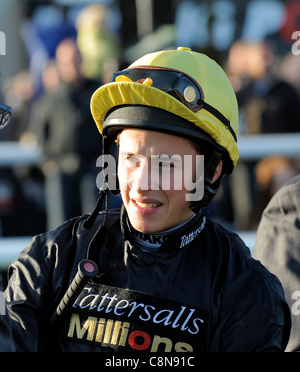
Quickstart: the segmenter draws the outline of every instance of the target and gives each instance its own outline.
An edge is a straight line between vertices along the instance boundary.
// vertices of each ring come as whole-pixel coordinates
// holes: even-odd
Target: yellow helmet
[[[125,70],[117,72],[112,75],[111,82],[99,88],[91,98],[91,109],[93,117],[103,137],[103,153],[107,154],[112,142],[123,128],[130,127],[159,131],[188,138],[200,144],[201,151],[204,155],[204,195],[201,201],[195,202],[190,208],[196,212],[202,207],[207,206],[217,192],[220,184],[221,176],[213,184],[212,180],[217,166],[222,158],[223,162],[222,175],[231,173],[235,167],[238,159],[237,135],[238,123],[238,110],[236,97],[230,82],[222,68],[214,61],[205,55],[191,51],[189,48],[180,47],[175,50],[169,50],[148,54],[134,62]]]
[[[109,110],[118,106],[129,105],[139,105],[155,107],[172,113],[194,124],[208,135],[220,146],[227,151],[232,163],[232,169],[235,168],[239,156],[236,137],[238,129],[238,110],[236,97],[230,82],[222,68],[213,60],[203,54],[192,51],[188,48],[180,47],[175,50],[169,50],[148,54],[134,62],[125,70],[113,74],[111,82],[99,88],[94,94],[91,100],[91,109],[93,117],[102,134],[104,116]]]

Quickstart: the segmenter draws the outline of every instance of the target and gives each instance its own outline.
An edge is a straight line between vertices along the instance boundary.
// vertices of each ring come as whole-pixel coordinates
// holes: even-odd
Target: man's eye
[[[126,162],[131,166],[139,166],[140,164],[140,160],[137,158],[133,156],[127,156],[126,158]]]
[[[160,161],[159,166],[161,169],[165,169],[174,168],[174,164],[170,162],[161,162]]]

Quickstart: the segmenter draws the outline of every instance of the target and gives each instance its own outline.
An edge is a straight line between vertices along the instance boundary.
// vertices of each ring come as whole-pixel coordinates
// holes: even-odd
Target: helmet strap
[[[89,216],[84,222],[83,224],[83,228],[87,229],[91,229],[92,228],[97,217],[100,211],[101,211],[103,201],[106,197],[106,206],[108,205],[108,193],[107,186],[105,182],[103,182],[103,185],[101,189],[100,190],[100,194],[95,207],[93,211]],[[107,213],[108,211],[106,207],[106,212],[105,218],[107,215]],[[105,223],[106,217],[103,222],[103,226]]]
[[[104,220],[102,224],[103,225],[105,225],[107,215],[108,211],[108,188],[107,179],[108,175],[106,175],[103,181],[103,183],[99,193],[99,197],[93,211],[89,216],[84,222],[83,224],[83,228],[90,229],[91,229],[100,211],[101,211],[103,200],[106,199],[106,212]],[[109,149],[112,143],[112,140],[107,138],[103,136],[102,143],[102,152],[103,154],[107,153],[108,154],[109,153]],[[103,169],[105,165],[106,164],[103,164]]]
[[[222,149],[214,148],[213,153],[210,157],[208,163],[206,163],[204,174],[204,194],[202,199],[193,203],[190,208],[193,212],[197,214],[200,209],[207,207],[216,194],[220,186],[220,182],[222,177],[224,173],[224,169],[218,179],[213,183],[212,182],[216,169],[222,157],[223,153]]]

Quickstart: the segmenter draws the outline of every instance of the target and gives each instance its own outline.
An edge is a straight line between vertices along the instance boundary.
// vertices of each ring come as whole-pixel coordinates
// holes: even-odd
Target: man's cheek
[[[127,190],[128,186],[128,174],[126,166],[125,166],[121,163],[119,163],[118,168],[118,177],[120,190]]]

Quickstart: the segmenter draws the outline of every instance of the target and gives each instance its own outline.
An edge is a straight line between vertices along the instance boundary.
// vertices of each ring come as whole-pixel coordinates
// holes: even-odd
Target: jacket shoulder
[[[105,211],[101,211],[97,217],[93,226],[89,229],[84,227],[84,223],[89,216],[89,214],[83,215],[79,217],[75,217],[65,222],[59,226],[55,229],[44,234],[43,234],[46,240],[50,239],[51,240],[58,238],[64,235],[72,235],[76,234],[76,238],[81,238],[83,234],[85,237],[89,235],[93,235],[98,228],[103,222],[105,218]],[[109,228],[120,221],[120,209],[114,209],[108,211],[106,224]]]
[[[284,350],[286,346],[289,335],[290,325],[290,316],[283,289],[280,280],[263,266],[261,262],[251,257],[250,251],[246,246],[242,239],[235,233],[210,220],[208,224],[215,243],[210,247],[218,246],[213,258],[217,262],[213,265],[217,268],[219,287],[219,292],[224,294],[222,306],[222,321],[227,323],[233,314],[237,312],[245,325],[249,322],[249,341],[251,338],[251,327],[257,330],[257,336],[261,341],[261,350],[268,349],[268,345],[272,348]],[[282,334],[277,331],[281,329]],[[235,348],[239,349],[238,344]],[[269,328],[273,330],[269,332]]]
[[[275,290],[284,297],[284,296],[281,284],[278,278],[273,274],[259,261],[253,258],[249,249],[246,245],[244,241],[240,238],[238,234],[225,228],[219,224],[211,220],[207,223],[211,230],[213,230],[214,239],[217,244],[212,244],[211,246],[215,251],[214,256],[220,265],[227,268],[226,278],[226,282],[234,287],[239,287],[240,291],[246,293],[254,285],[260,283],[269,287],[271,291]]]
[[[89,215],[83,215],[66,221],[55,229],[52,230],[33,237],[31,243],[21,251],[14,263],[30,256],[35,258],[41,266],[43,261],[51,272],[51,266],[68,262],[70,257],[78,255],[78,259],[86,257],[88,246],[95,233],[104,220],[105,214],[104,212],[100,212],[92,228],[88,229],[84,228],[83,224]],[[120,214],[120,210],[113,210],[108,212],[107,221],[106,223],[108,227],[119,225]]]

